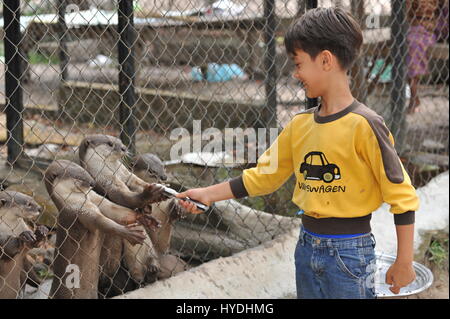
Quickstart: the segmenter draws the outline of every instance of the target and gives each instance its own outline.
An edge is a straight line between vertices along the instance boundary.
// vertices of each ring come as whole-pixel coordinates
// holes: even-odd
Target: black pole
[[[352,80],[351,88],[353,96],[360,102],[365,103],[367,102],[367,97],[368,87],[364,71],[364,56],[360,55],[356,60],[353,66],[350,71],[350,73]],[[358,0],[351,0],[351,11],[353,15],[356,19],[360,25],[361,29],[365,29],[364,23],[365,9],[365,5],[364,1]]]
[[[57,4],[58,8],[57,7],[58,13],[58,21],[59,29],[58,27],[59,35],[58,40],[59,48],[60,70],[61,80],[67,80],[68,71],[67,68],[69,58],[67,54],[67,47],[66,45],[68,29],[65,20],[65,16],[67,4],[66,0],[58,0]]]
[[[20,54],[19,46],[22,39],[20,28],[20,1],[14,0],[5,0],[3,3],[4,29],[4,43],[6,68],[5,77],[6,111],[7,141],[7,160],[10,165],[14,165],[21,155],[24,143],[23,132],[23,120],[22,116],[23,110],[23,95],[22,88],[20,84],[20,80],[23,74],[22,70],[24,63]]]
[[[304,14],[306,10],[306,1],[304,0],[298,0],[297,5],[297,16],[300,16]]]
[[[266,128],[266,140],[270,146],[271,141],[270,138],[270,128],[277,128],[277,80],[276,57],[276,37],[275,33],[277,25],[275,6],[275,0],[264,0],[264,19],[265,23],[263,32],[264,32],[265,49],[264,64],[266,72],[265,82],[266,104],[263,114],[264,127]],[[264,211],[271,212],[276,211],[277,203],[276,195],[272,194],[264,199],[265,205]]]
[[[275,37],[276,23],[275,0],[264,0],[264,16],[265,20],[264,31],[264,38],[266,47],[265,54],[265,60],[264,58],[266,73],[265,89],[266,95],[266,107],[263,113],[264,115],[265,128],[275,127],[276,123],[277,95],[277,86],[276,88],[277,80],[276,57],[276,39]]]
[[[306,107],[308,109],[315,107],[318,105],[318,98],[307,98]],[[317,8],[318,4],[318,0],[306,0],[306,10],[311,10],[309,9]]]
[[[402,151],[405,129],[404,107],[406,103],[405,86],[406,88],[406,67],[405,63],[407,51],[407,45],[406,36],[408,29],[408,24],[406,20],[406,5],[404,1],[400,0],[392,0],[392,6],[391,15],[392,19],[391,30],[392,39],[391,56],[391,60],[393,61],[392,74],[393,83],[392,84],[390,100],[392,114],[389,125],[396,143],[395,144],[398,151]]]
[[[119,120],[122,127],[120,137],[122,141],[128,148],[131,153],[135,155],[135,139],[136,129],[135,118],[133,112],[136,102],[136,97],[134,84],[135,74],[135,68],[134,45],[136,38],[133,19],[133,0],[119,0],[118,23],[119,40],[118,47],[118,59],[120,67],[119,74],[119,92],[122,98],[120,103]]]

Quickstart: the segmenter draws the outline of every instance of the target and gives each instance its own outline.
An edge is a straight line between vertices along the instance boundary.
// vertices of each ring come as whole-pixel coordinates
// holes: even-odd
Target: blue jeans
[[[351,238],[326,238],[313,236],[305,232],[303,226],[301,226],[299,239],[295,251],[296,284],[297,290],[297,298],[306,299],[338,299],[342,298],[347,299],[370,299],[375,298],[375,291],[373,282],[375,270],[375,237],[370,233]]]

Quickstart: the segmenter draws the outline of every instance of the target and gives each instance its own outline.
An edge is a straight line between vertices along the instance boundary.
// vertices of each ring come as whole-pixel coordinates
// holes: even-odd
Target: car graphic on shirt
[[[300,171],[304,176],[305,180],[321,180],[327,183],[330,183],[334,180],[341,179],[340,168],[335,164],[329,163],[325,155],[322,152],[314,151],[309,153],[304,157],[304,161],[300,167]]]

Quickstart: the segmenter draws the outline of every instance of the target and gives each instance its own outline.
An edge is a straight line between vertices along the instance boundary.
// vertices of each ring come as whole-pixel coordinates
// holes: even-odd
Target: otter
[[[172,199],[168,201],[152,204],[152,215],[161,222],[161,227],[155,230],[149,230],[147,231],[152,240],[158,254],[158,258],[160,263],[160,270],[156,275],[158,279],[162,279],[167,278],[177,273],[188,269],[188,265],[180,258],[168,253],[173,229],[173,225],[175,221],[186,216],[187,212],[178,203],[178,199]],[[144,180],[149,183],[158,183],[167,180],[167,176],[164,165],[160,158],[154,154],[150,153],[146,153],[135,157],[132,163],[132,167],[133,173]]]
[[[50,293],[50,298],[97,298],[98,284],[100,269],[100,254],[104,239],[106,234],[119,236],[134,245],[143,243],[146,237],[138,226],[138,222],[150,227],[153,221],[148,221],[146,216],[125,207],[116,204],[101,196],[93,191],[95,184],[94,180],[85,169],[75,163],[65,160],[58,160],[50,164],[44,175],[46,190],[59,211],[54,266],[54,278]],[[70,276],[74,270],[79,274],[79,282],[69,282]]]
[[[105,239],[101,252],[100,261],[102,267],[99,282],[99,297],[110,297],[136,289],[143,284],[149,282],[148,278],[151,278],[160,271],[160,264],[157,253],[149,236],[145,232],[148,227],[141,227],[140,228],[145,237],[143,244],[135,245],[131,245],[126,241],[116,238],[110,237]]]
[[[160,158],[156,155],[151,153],[146,153],[135,156],[131,164],[133,173],[134,173],[143,180],[147,182],[155,180],[156,182],[163,181],[167,181],[167,174],[165,170],[164,164]]]
[[[151,204],[167,199],[162,192],[163,188],[159,185],[146,183],[135,175],[120,161],[127,153],[127,149],[118,138],[106,135],[97,134],[88,136],[81,142],[79,149],[79,160],[82,167],[86,169],[95,181],[94,189],[104,195],[117,204],[134,209],[138,209],[151,218]],[[110,237],[105,239],[100,259],[103,267],[99,285],[101,294],[108,296],[112,293],[119,293],[136,287],[145,282],[145,278],[159,271],[160,266],[151,238],[146,238],[143,245],[132,245],[117,238]],[[133,288],[123,287],[118,281],[134,283],[126,286]],[[143,195],[146,189],[152,191],[151,195]],[[159,221],[154,218],[154,226],[159,226]],[[157,227],[146,227],[145,230],[153,230]]]
[[[33,224],[35,220],[43,210],[32,197],[15,191],[0,191],[0,298],[5,299],[18,298],[26,283],[34,287],[38,287],[41,281],[35,272],[30,261],[27,259],[27,254],[30,249],[40,246],[45,240],[49,230],[45,226]]]
[[[172,223],[186,213],[182,207],[175,200],[157,203],[146,207],[161,223],[161,228],[153,229],[146,229],[149,236],[150,245],[155,245],[156,251],[147,252],[144,250],[136,251],[136,248],[123,241],[117,241],[112,238],[105,242],[101,255],[101,259],[104,265],[99,286],[101,293],[101,297],[110,297],[136,289],[142,284],[154,282],[157,279],[167,278],[177,273],[188,269],[187,265],[183,260],[176,256],[167,253],[169,247],[172,229]],[[155,154],[147,153],[135,157],[131,162],[131,166],[133,173],[146,182],[158,182],[167,178],[163,162]],[[155,254],[157,258],[153,260],[157,265],[143,261],[151,255],[154,259]]]
[[[106,196],[115,203],[132,209],[145,207],[147,205],[168,199],[163,193],[163,188],[159,185],[146,183],[128,170],[121,160],[127,153],[127,149],[119,139],[115,137],[106,135],[97,134],[88,136],[82,141],[79,147],[79,160],[82,167],[88,171],[95,181],[95,191]],[[151,191],[145,192],[146,188]]]

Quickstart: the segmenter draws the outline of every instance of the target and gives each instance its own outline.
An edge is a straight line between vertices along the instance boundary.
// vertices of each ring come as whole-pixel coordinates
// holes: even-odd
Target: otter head
[[[132,166],[133,171],[137,173],[141,176],[148,182],[158,182],[167,180],[167,176],[165,170],[164,165],[160,158],[154,154],[146,153],[147,154],[137,155],[133,161]]]
[[[95,155],[100,156],[103,160],[112,161],[116,161],[122,159],[127,154],[127,147],[122,143],[120,139],[113,136],[98,134],[87,136],[81,143],[79,149],[79,159],[82,164],[90,159],[86,157],[88,150],[92,150],[91,156]]]
[[[31,221],[36,219],[42,211],[42,207],[31,197],[22,193],[14,191],[0,191],[0,212],[7,213],[18,218],[22,218]]]
[[[70,194],[71,192],[87,194],[91,189],[95,187],[95,181],[85,169],[73,162],[66,160],[56,160],[48,167],[44,175],[45,184],[47,191],[50,196],[53,196],[53,191],[59,186],[63,188],[58,191],[59,196]]]

